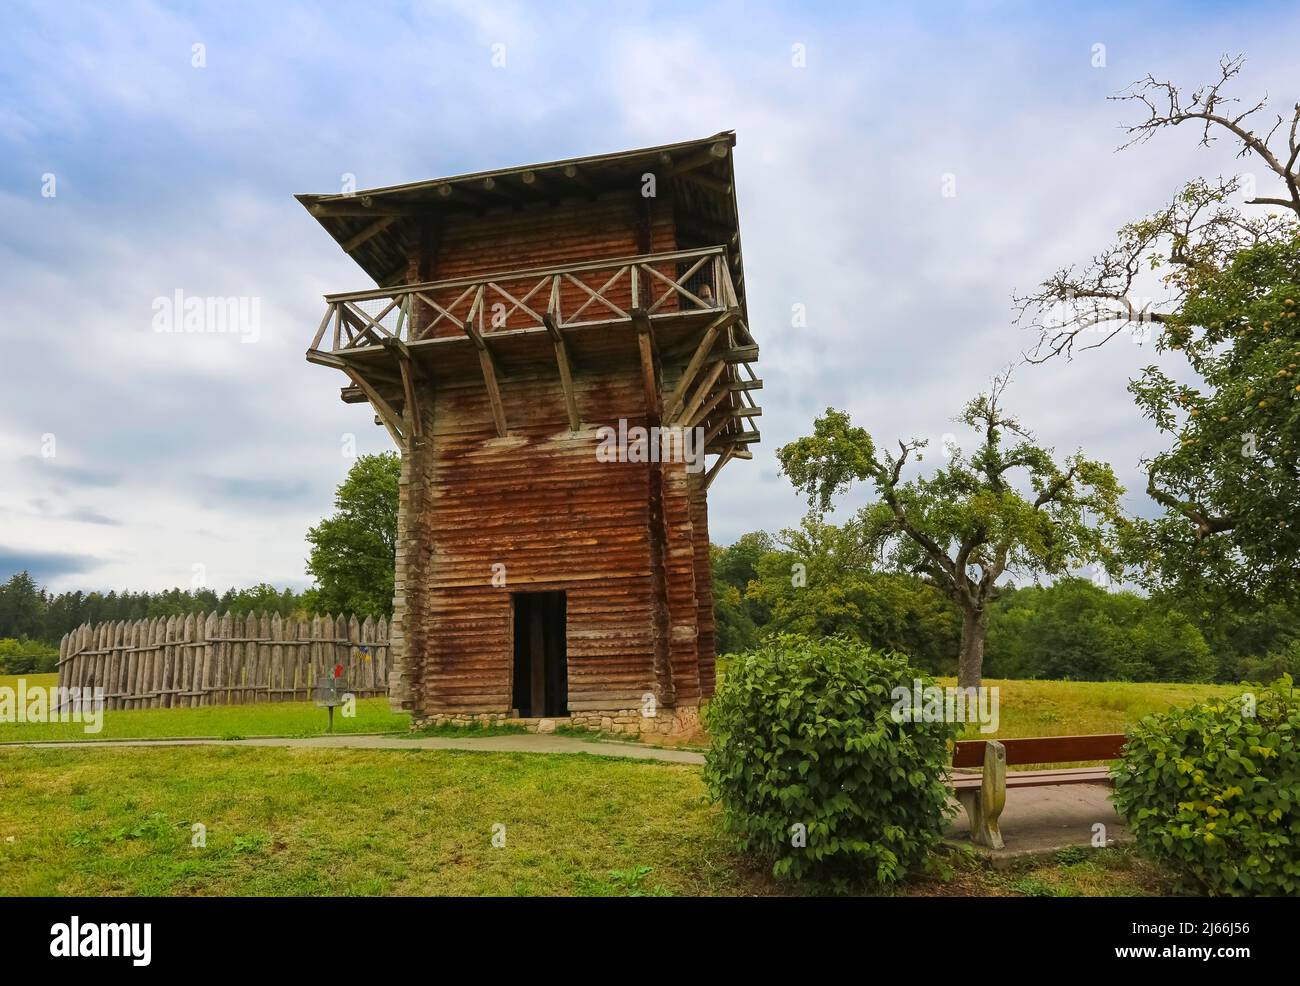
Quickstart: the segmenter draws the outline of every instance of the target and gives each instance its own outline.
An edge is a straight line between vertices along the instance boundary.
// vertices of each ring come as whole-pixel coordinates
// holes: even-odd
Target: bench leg
[[[958,796],[968,815],[972,842],[994,849],[1003,849],[1004,845],[999,826],[999,818],[1005,804],[1006,784],[1006,758],[1005,747],[997,741],[989,741],[985,748],[985,762],[980,790],[968,789],[959,791]]]

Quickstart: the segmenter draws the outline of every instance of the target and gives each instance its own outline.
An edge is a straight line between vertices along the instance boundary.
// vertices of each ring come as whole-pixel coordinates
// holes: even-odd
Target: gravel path
[[[4,745],[43,749],[93,749],[110,747],[205,746],[317,748],[330,749],[457,750],[554,754],[588,753],[593,755],[678,763],[703,764],[704,755],[696,751],[657,747],[621,742],[598,742],[548,734],[517,734],[479,737],[409,737],[394,735],[354,735],[340,734],[314,737],[256,738],[238,739],[192,738],[48,742],[36,742]]]

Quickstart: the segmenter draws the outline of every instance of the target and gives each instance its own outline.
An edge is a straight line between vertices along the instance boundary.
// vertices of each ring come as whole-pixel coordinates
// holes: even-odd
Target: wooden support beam
[[[351,367],[345,367],[344,371],[352,381],[366,396],[399,448],[406,448],[406,439],[401,430],[401,417],[395,410],[361,374]]]
[[[716,436],[730,423],[731,419],[724,417],[719,420],[706,432],[703,444],[706,449]]]
[[[727,444],[741,445],[754,443],[758,441],[760,437],[759,432],[755,430],[735,433],[730,433],[722,436]],[[706,451],[717,451],[717,448],[710,449],[706,442]]]
[[[570,164],[565,166],[563,169],[564,176],[572,180],[585,189],[589,189],[593,186],[590,181],[582,171],[575,165]]]
[[[417,438],[422,437],[422,423],[420,409],[416,397],[414,382],[415,373],[409,349],[405,343],[396,338],[386,338],[383,343],[385,349],[396,355],[400,374],[400,381],[403,389],[404,401],[403,409],[408,425],[408,433]]]
[[[307,361],[320,365],[328,367],[342,370],[346,369],[347,365],[345,361],[337,356],[332,354],[314,349],[309,349],[306,354]]]
[[[479,358],[491,406],[498,437],[506,437],[508,433],[508,428],[501,396],[492,359],[489,353],[485,349],[479,351]]]
[[[349,253],[386,229],[397,221],[399,217],[390,215],[381,217],[358,232],[341,244],[343,251]]]
[[[710,369],[705,373],[689,400],[685,402],[680,412],[672,419],[674,424],[680,424],[691,418],[712,389],[728,365],[723,361],[717,361],[711,365]]]
[[[637,337],[647,417],[652,425],[662,421],[663,407],[661,390],[658,384],[658,375],[656,365],[656,348],[649,318],[644,308],[638,307],[631,310],[631,318]]]
[[[690,427],[698,426],[715,410],[722,401],[730,397],[731,393],[725,386],[711,396],[699,410],[692,417],[689,423]]]
[[[681,377],[669,398],[665,402],[665,417],[670,420],[674,418],[681,405],[688,387],[693,383],[695,377],[707,359],[720,332],[739,316],[733,312],[728,312],[714,320],[706,329],[697,347]]]
[[[671,175],[677,176],[692,172],[725,159],[729,153],[729,146],[723,142],[717,142],[706,149],[672,162],[671,169]]]
[[[309,207],[309,212],[316,218],[367,218],[390,217],[399,218],[407,214],[407,210],[396,207],[366,206],[363,199],[347,198],[336,201],[315,203]]]
[[[731,195],[734,187],[729,183],[698,171],[693,171],[683,174],[677,175],[678,180],[686,181],[694,183],[724,195]]]
[[[733,454],[733,449],[729,448],[721,453],[718,459],[707,471],[704,478],[704,488],[707,490],[711,485],[716,476]]]
[[[422,424],[420,410],[416,400],[412,376],[413,372],[409,358],[403,358],[399,360],[404,396],[404,408],[409,426],[409,433],[416,438],[422,437]]]
[[[493,415],[498,437],[506,437],[508,433],[506,418],[497,378],[497,369],[481,333],[471,320],[466,320],[463,324],[464,330],[476,347]]]
[[[759,356],[759,345],[746,345],[744,346],[733,346],[721,352],[718,356],[730,363],[744,363],[756,361]]]
[[[577,432],[580,428],[581,424],[572,377],[572,368],[565,341],[552,312],[548,310],[542,315],[544,324],[553,344],[571,432]]]

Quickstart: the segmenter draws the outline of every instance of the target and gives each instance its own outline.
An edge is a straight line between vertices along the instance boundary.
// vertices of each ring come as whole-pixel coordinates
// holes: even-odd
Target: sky
[[[1013,323],[1012,294],[1104,248],[1121,225],[1162,206],[1189,177],[1238,174],[1244,167],[1226,142],[1203,149],[1187,126],[1117,154],[1132,108],[1106,99],[1148,73],[1192,86],[1213,80],[1222,54],[1248,56],[1234,93],[1286,106],[1299,95],[1300,6],[1290,3],[763,4],[759,3],[220,3],[7,4],[0,67],[0,578],[24,567],[53,591],[307,585],[305,530],[331,511],[333,493],[357,453],[385,451],[392,442],[365,409],[338,401],[339,375],[302,359],[329,293],[372,284],[292,197],[297,192],[337,192],[348,174],[363,188],[737,132],[734,156],[751,327],[761,347],[761,439],[752,462],[730,462],[710,490],[710,534],[723,544],[750,530],[795,526],[806,506],[778,470],[774,450],[805,433],[827,405],[846,410],[878,440],[965,438],[954,415],[1034,341]],[[1047,446],[1109,460],[1128,489],[1128,509],[1150,514],[1138,463],[1162,444],[1125,389],[1127,380],[1160,355],[1124,337],[1072,360],[1017,368],[1006,402]],[[156,332],[157,300],[182,296],[256,299],[257,335]],[[865,501],[868,489],[846,495],[840,514]]]

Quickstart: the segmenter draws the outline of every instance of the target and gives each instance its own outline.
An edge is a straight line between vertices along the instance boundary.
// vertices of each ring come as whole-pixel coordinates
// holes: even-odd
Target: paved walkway
[[[677,763],[703,764],[704,755],[695,751],[619,742],[598,742],[550,734],[521,733],[480,737],[408,737],[397,735],[360,735],[338,734],[317,737],[255,738],[242,739],[192,738],[49,742],[35,742],[12,745],[38,749],[205,746],[317,748],[328,749],[459,750],[558,754],[585,753],[594,755]]]
[[[1062,848],[1074,846],[1092,847],[1096,836],[1105,837],[1107,844],[1133,842],[1133,836],[1109,799],[1111,789],[1104,785],[1070,785],[1009,789],[999,822],[1005,845],[1001,851],[975,846],[977,852],[988,857],[994,866],[1010,865],[1022,858],[1049,855]],[[964,811],[959,811],[950,830],[950,839],[969,846],[969,821]]]

